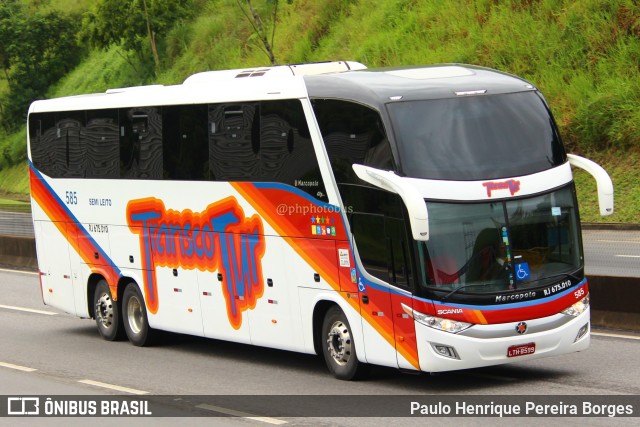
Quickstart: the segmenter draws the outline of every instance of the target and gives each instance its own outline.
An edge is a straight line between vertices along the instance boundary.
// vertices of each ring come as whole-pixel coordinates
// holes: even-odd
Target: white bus
[[[32,206],[43,302],[80,318],[94,318],[99,332],[107,341],[127,337],[136,346],[145,346],[162,330],[321,355],[336,378],[353,379],[370,363],[416,371],[437,372],[493,365],[584,350],[590,341],[589,291],[585,276],[579,217],[571,165],[586,169],[597,179],[601,214],[613,213],[613,186],[605,170],[587,159],[566,154],[550,111],[540,92],[525,80],[492,70],[463,65],[371,70],[356,62],[334,62],[198,73],[178,85],[111,89],[105,93],[37,101],[29,109],[28,144]]]

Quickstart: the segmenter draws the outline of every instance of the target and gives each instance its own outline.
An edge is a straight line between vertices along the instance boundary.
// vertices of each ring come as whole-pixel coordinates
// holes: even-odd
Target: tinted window
[[[85,176],[88,178],[119,178],[119,144],[118,121],[118,111],[114,109],[110,110],[88,110],[86,114],[86,126],[81,132],[81,138],[85,146],[86,158],[86,172]]]
[[[81,131],[85,124],[85,116],[84,112],[64,112],[62,113],[56,113],[58,132],[58,137],[54,145],[59,157],[63,159],[59,165],[61,168],[59,176],[68,177],[84,177],[85,171],[85,148],[81,141]]]
[[[162,120],[159,107],[138,107],[129,109],[120,109],[120,178],[161,179],[163,175],[162,162]]]
[[[317,160],[301,103],[297,100],[284,100],[272,101],[210,105],[209,110],[209,159],[210,175],[212,179],[224,181],[243,181],[278,182],[297,187],[315,197],[321,199],[327,199]]]
[[[209,109],[209,120],[211,124],[209,139],[209,165],[213,179],[224,181],[253,181],[259,174],[259,159],[258,155],[259,147],[259,107],[257,103],[245,103],[243,104],[227,104],[211,105]]]
[[[361,183],[352,168],[353,163],[366,165],[385,170],[394,170],[394,164],[391,149],[379,113],[372,109],[356,103],[337,100],[328,100],[317,99],[312,103],[335,177],[338,183]]]
[[[206,180],[209,176],[207,122],[208,124],[208,110],[207,105],[196,105],[192,106],[178,106],[164,107],[162,111],[163,162],[164,174],[164,179],[181,180]]]
[[[242,181],[277,182],[295,186],[317,198],[326,200],[325,190],[301,103],[297,100],[285,100],[246,103],[152,107],[56,113],[32,114],[29,119],[32,160],[38,169],[53,177]]]
[[[84,126],[85,118],[84,112],[62,112],[55,113],[32,114],[30,118],[30,136],[32,155],[32,159],[37,168],[47,175],[55,177],[83,177],[85,172],[85,150],[81,140],[81,132]]]
[[[398,195],[378,189],[352,185],[343,185],[342,190],[343,197],[349,201],[348,212],[353,212],[350,216],[351,227],[361,261],[367,272],[377,278],[401,287],[408,288],[412,280],[409,243],[403,205]]]
[[[566,157],[550,114],[540,97],[534,91],[501,95],[461,97],[435,100],[404,102],[387,104],[396,137],[402,172],[408,176],[420,178],[455,180],[483,180],[525,175],[543,171],[562,164]]]
[[[55,118],[54,113],[37,113],[29,115],[29,128],[31,157],[32,161],[36,168],[46,175],[52,176],[52,166],[54,162],[54,151],[47,149],[51,146],[56,135]]]

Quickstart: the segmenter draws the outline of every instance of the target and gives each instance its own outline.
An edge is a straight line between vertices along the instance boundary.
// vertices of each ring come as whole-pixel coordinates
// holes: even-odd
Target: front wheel
[[[145,304],[141,293],[138,287],[135,283],[130,283],[125,289],[123,296],[123,305],[122,303],[124,328],[128,338],[133,345],[141,347],[151,345],[155,334],[153,329],[149,326]]]
[[[97,328],[100,334],[105,340],[114,341],[124,338],[124,333],[120,311],[120,304],[112,298],[111,290],[105,280],[100,280],[97,284],[93,295],[94,312]]]
[[[358,378],[364,373],[365,365],[359,362],[357,357],[356,350],[350,326],[345,315],[339,307],[335,306],[328,310],[323,321],[322,336],[322,341],[323,355],[328,368],[335,377],[342,380],[350,380]]]

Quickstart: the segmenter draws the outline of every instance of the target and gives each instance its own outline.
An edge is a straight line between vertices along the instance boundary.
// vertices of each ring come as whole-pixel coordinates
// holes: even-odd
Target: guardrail
[[[32,237],[34,236],[33,225],[31,215],[31,206],[27,203],[22,203],[10,204],[0,203],[0,236],[17,236]]]

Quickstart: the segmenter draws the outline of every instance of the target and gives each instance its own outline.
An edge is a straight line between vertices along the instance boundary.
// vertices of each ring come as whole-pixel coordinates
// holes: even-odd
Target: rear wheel
[[[96,286],[93,299],[95,318],[98,330],[101,336],[108,341],[115,341],[123,338],[124,332],[120,312],[120,304],[113,300],[110,288],[105,280],[100,280]]]
[[[365,369],[365,365],[359,362],[357,356],[352,334],[350,326],[345,315],[339,307],[335,306],[328,310],[323,321],[322,336],[322,341],[323,355],[326,363],[330,371],[336,378],[343,380],[351,380],[362,376]]]
[[[152,344],[155,334],[153,329],[149,326],[145,304],[141,293],[138,287],[135,283],[130,283],[125,289],[123,296],[123,321],[126,334],[131,343],[137,346],[146,346]]]

